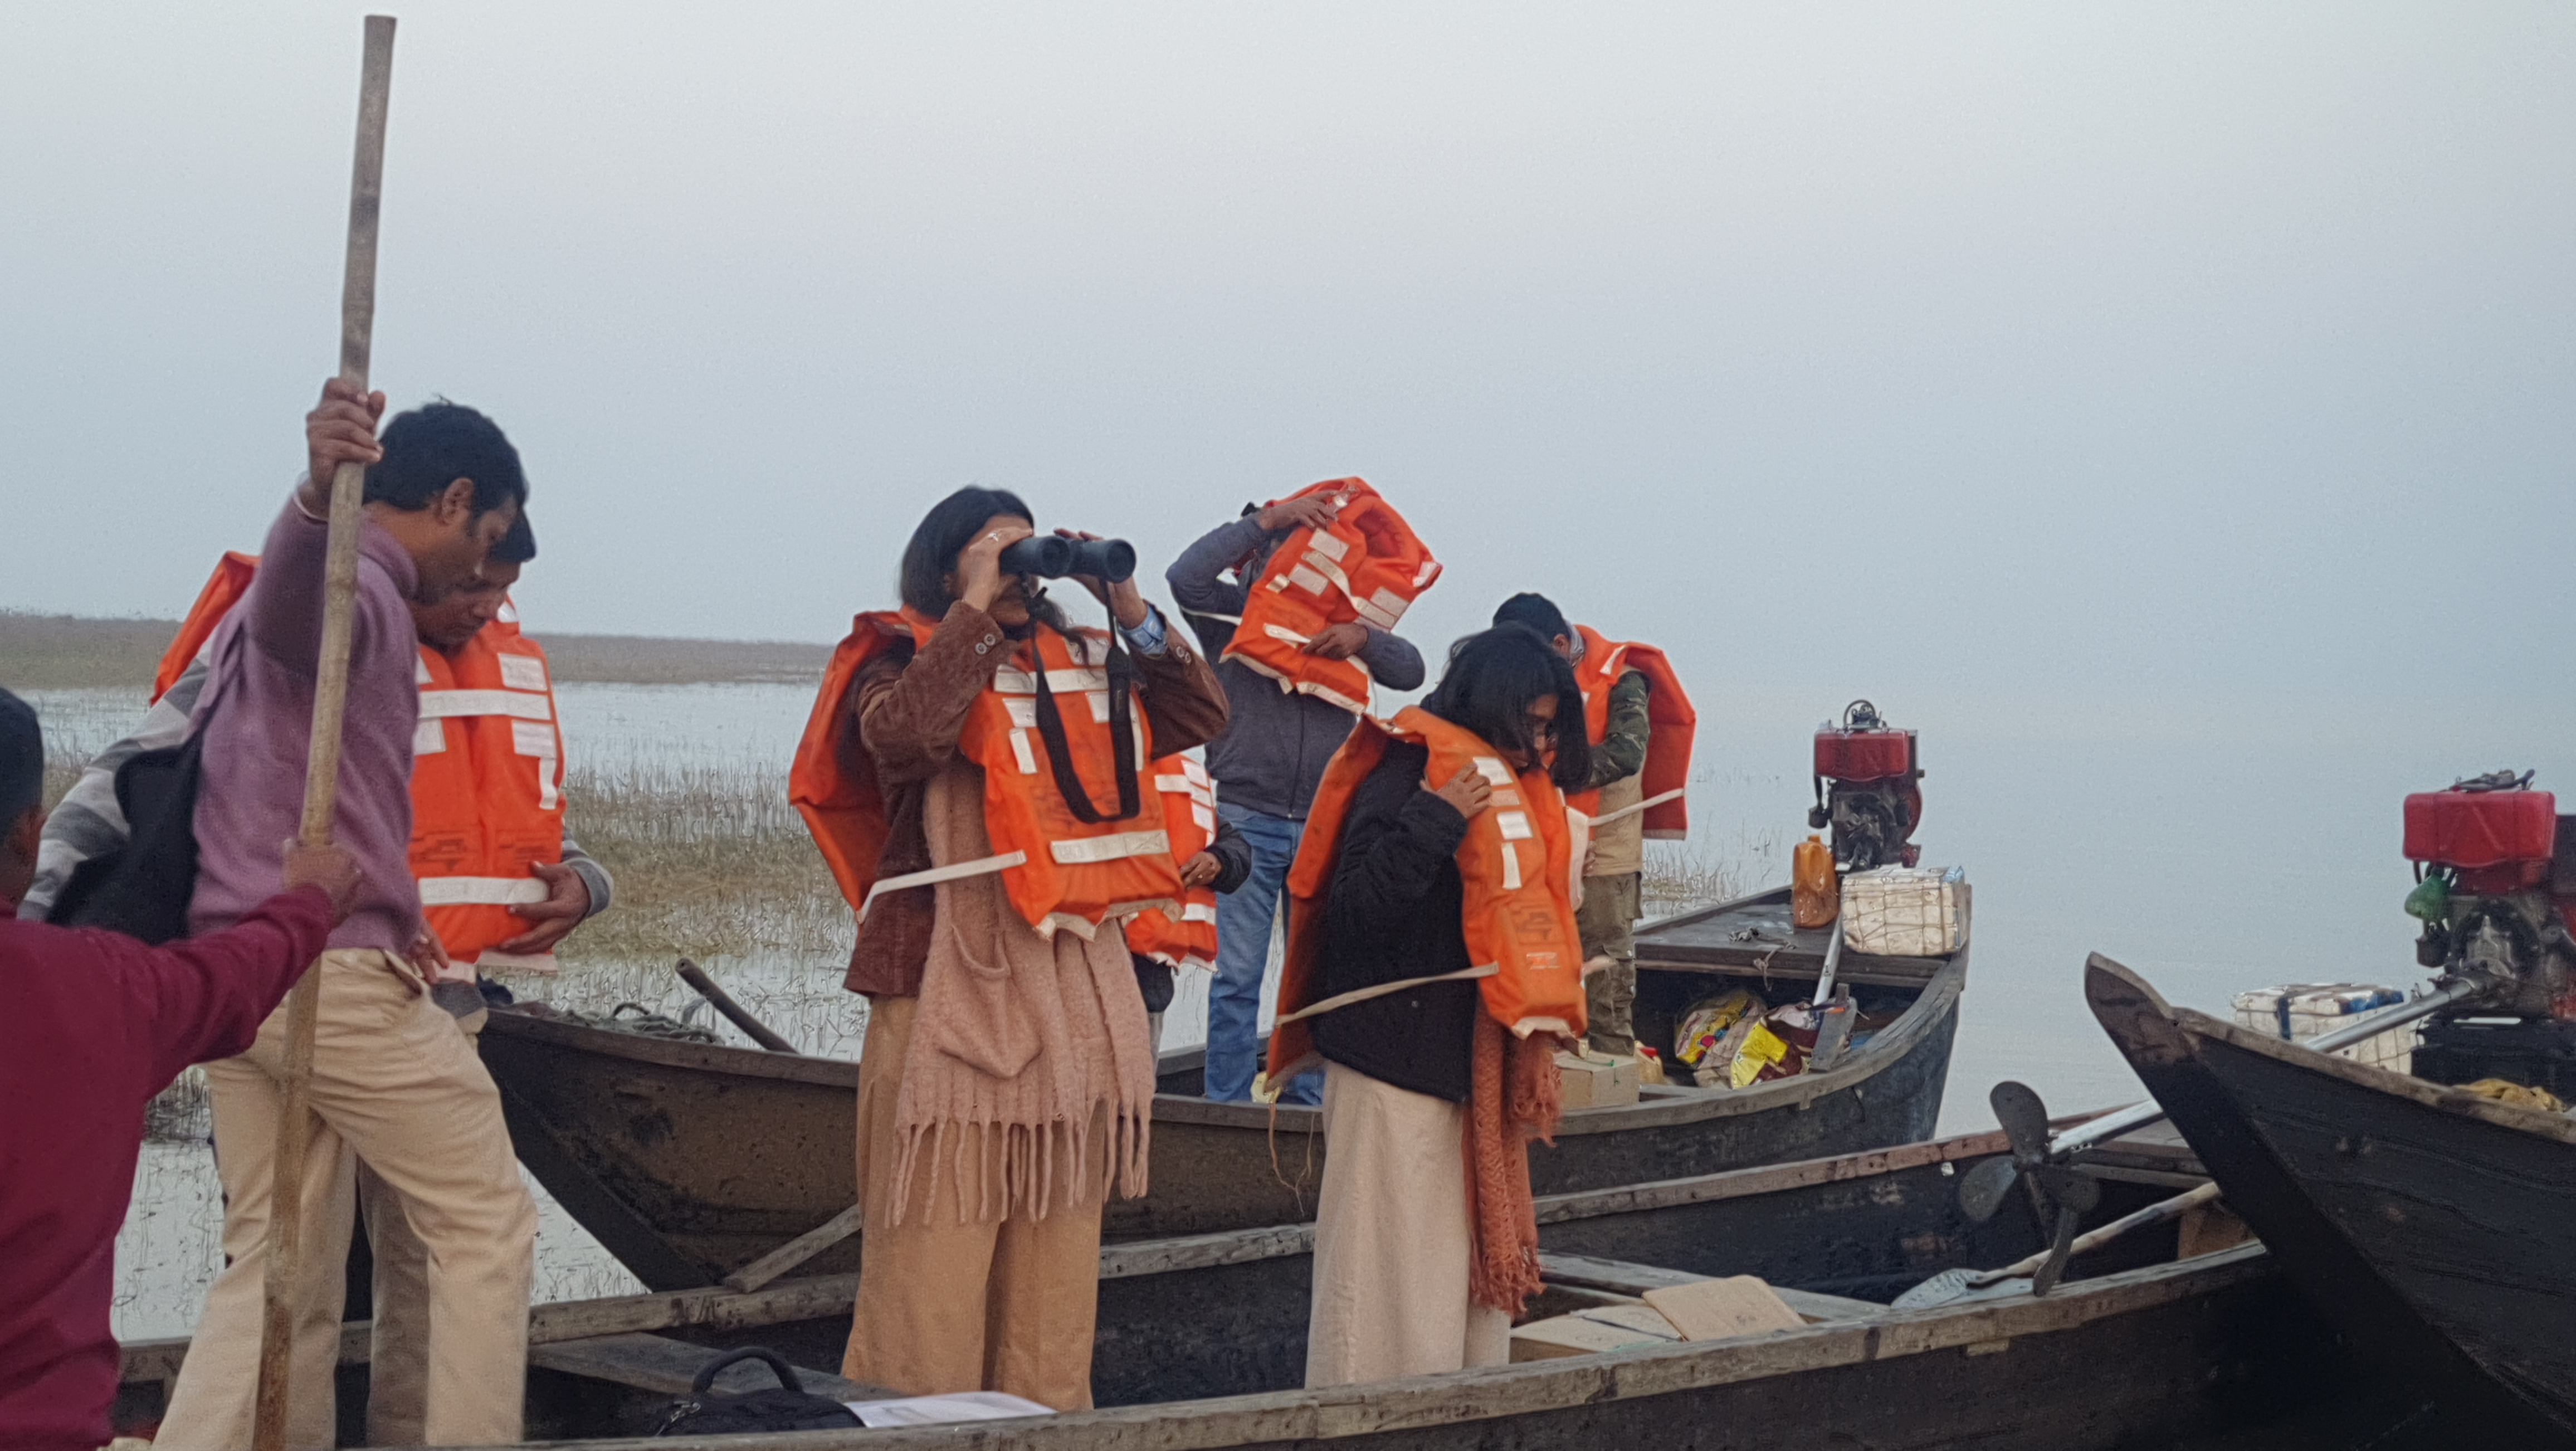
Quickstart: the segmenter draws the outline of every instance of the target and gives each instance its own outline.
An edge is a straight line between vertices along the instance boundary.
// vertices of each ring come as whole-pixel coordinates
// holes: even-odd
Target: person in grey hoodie
[[[1280,895],[1301,838],[1305,816],[1328,762],[1355,724],[1352,713],[1314,696],[1284,689],[1279,681],[1222,656],[1265,562],[1290,531],[1331,522],[1338,507],[1328,495],[1307,495],[1245,513],[1194,542],[1166,571],[1173,597],[1199,638],[1229,696],[1230,725],[1207,749],[1208,766],[1217,784],[1218,812],[1252,847],[1252,871],[1239,888],[1219,900],[1217,973],[1209,989],[1205,1094],[1215,1100],[1248,1101],[1261,1053],[1258,1018]],[[1303,648],[1330,659],[1357,659],[1377,685],[1400,691],[1420,687],[1426,675],[1422,658],[1411,642],[1365,623],[1331,625]],[[1285,1101],[1319,1103],[1321,1076],[1309,1073],[1287,1087]]]

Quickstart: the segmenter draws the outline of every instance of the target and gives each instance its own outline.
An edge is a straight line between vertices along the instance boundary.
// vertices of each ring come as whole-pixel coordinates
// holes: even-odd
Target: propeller
[[[2047,1111],[2037,1092],[2020,1082],[1999,1082],[1989,1095],[1991,1107],[2012,1148],[2011,1157],[1990,1159],[1973,1168],[1960,1185],[1961,1208],[1976,1222],[1985,1222],[1996,1213],[2017,1182],[2025,1190],[2040,1227],[2052,1235],[2048,1255],[2033,1276],[2032,1294],[2045,1295],[2055,1286],[2069,1257],[2082,1216],[2099,1204],[2099,1182],[2052,1159]]]

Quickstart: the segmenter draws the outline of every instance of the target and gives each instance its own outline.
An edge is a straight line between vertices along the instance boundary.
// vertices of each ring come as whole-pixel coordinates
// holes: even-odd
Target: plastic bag
[[[1817,1039],[1818,1018],[1808,1004],[1792,1002],[1770,1012],[1752,1025],[1728,1068],[1730,1086],[1738,1088],[1803,1074]]]
[[[1760,998],[1748,990],[1739,988],[1693,1005],[1684,1016],[1676,1036],[1674,1056],[1683,1066],[1696,1068],[1707,1060],[1722,1068],[1731,1058],[1711,1055],[1739,1022],[1758,1018],[1767,1009]]]

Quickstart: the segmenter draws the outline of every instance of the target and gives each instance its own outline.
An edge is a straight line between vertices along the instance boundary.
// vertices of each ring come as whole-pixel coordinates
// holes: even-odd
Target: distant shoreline
[[[811,683],[819,679],[832,651],[830,646],[796,642],[715,640],[544,632],[536,636],[547,652],[557,680],[566,683],[648,684]],[[149,687],[159,660],[180,627],[177,620],[87,617],[0,610],[0,686],[15,690]]]

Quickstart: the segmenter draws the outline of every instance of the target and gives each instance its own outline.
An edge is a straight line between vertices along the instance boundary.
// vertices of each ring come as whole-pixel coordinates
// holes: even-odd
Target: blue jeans
[[[1285,882],[1302,837],[1303,822],[1253,811],[1219,801],[1218,812],[1241,833],[1252,850],[1253,870],[1241,886],[1217,900],[1219,947],[1214,981],[1209,985],[1206,1060],[1206,1096],[1213,1100],[1247,1101],[1266,1047],[1258,1028],[1272,932]],[[1321,1102],[1321,1075],[1311,1071],[1294,1080],[1281,1101],[1311,1105]]]

